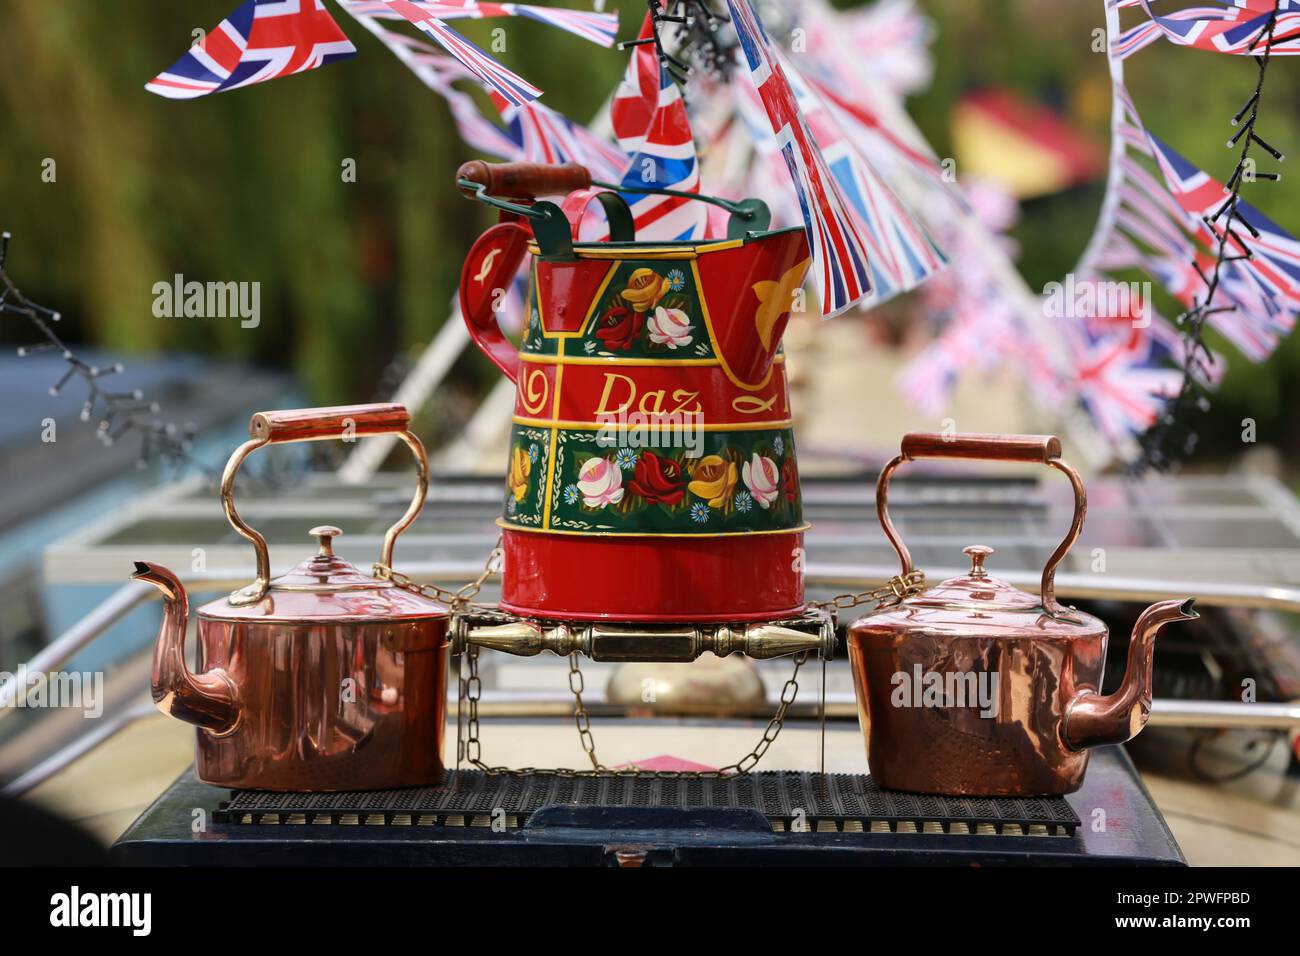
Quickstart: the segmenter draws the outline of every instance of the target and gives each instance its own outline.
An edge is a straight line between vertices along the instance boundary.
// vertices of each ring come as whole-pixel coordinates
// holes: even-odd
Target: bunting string
[[[1278,174],[1246,174],[1253,160],[1252,151],[1258,146],[1279,162],[1284,157],[1255,133],[1266,76],[1273,50],[1279,10],[1286,0],[1277,0],[1262,30],[1257,29],[1250,50],[1260,45],[1261,51],[1255,56],[1257,75],[1253,92],[1230,122],[1240,128],[1227,145],[1241,144],[1236,166],[1226,186],[1228,195],[1217,210],[1203,218],[1204,225],[1217,239],[1213,264],[1208,273],[1197,263],[1197,272],[1205,288],[1178,320],[1185,336],[1183,374],[1180,386],[1157,423],[1140,438],[1141,456],[1133,464],[1133,471],[1168,470],[1176,465],[1179,456],[1193,453],[1198,435],[1186,422],[1192,411],[1208,411],[1209,401],[1200,373],[1203,361],[1212,360],[1202,337],[1205,325],[1215,316],[1238,309],[1238,305],[1216,305],[1216,296],[1236,274],[1236,262],[1247,266],[1256,259],[1256,250],[1241,239],[1242,230],[1253,240],[1263,240],[1261,216],[1246,217],[1247,206],[1240,196],[1247,180],[1278,180]]]

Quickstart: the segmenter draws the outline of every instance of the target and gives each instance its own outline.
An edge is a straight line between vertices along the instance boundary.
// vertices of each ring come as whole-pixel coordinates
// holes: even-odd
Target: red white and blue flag
[[[1151,0],[1117,0],[1117,9],[1140,7],[1149,19],[1123,32],[1112,41],[1112,52],[1121,60],[1163,37],[1175,44],[1203,50],[1241,55],[1262,54],[1267,50],[1274,55],[1300,55],[1300,2],[1296,0],[1232,0],[1215,5],[1191,7],[1158,15],[1152,11]],[[1265,43],[1270,19],[1277,8],[1271,41]]]
[[[345,10],[402,61],[426,86],[446,99],[463,142],[485,155],[506,160],[551,163],[577,162],[588,167],[597,178],[617,179],[627,160],[626,154],[577,123],[536,101],[516,107],[488,86],[461,61],[416,38],[383,26],[380,20],[406,19],[390,9],[385,0],[355,0],[343,4]],[[452,84],[463,79],[487,90],[506,127],[489,118],[474,98]],[[477,4],[478,15],[498,14],[497,8],[516,8],[513,4]],[[452,9],[452,5],[445,4],[419,4],[427,8]]]
[[[1105,302],[1100,286],[1090,314],[1079,315],[1064,327],[1071,346],[1073,383],[1077,396],[1100,431],[1117,447],[1153,426],[1181,386],[1182,372],[1170,363],[1186,352],[1181,336],[1157,314],[1143,296],[1116,303]],[[1082,285],[1108,281],[1093,275],[1077,280]]]
[[[529,162],[552,164],[577,163],[586,167],[596,179],[614,180],[620,177],[627,161],[626,153],[596,135],[583,125],[538,102],[514,108],[495,95],[494,99],[506,124],[506,132],[516,144],[518,159]]]
[[[1290,311],[1300,307],[1300,243],[1256,208],[1243,200],[1238,200],[1237,211],[1227,249],[1230,254],[1249,254],[1251,259],[1239,261],[1243,272],[1259,283],[1262,291],[1278,300],[1279,304]],[[1229,196],[1222,184],[1190,163],[1168,145],[1149,133],[1156,161],[1169,189],[1197,233],[1216,246],[1227,216],[1216,217]]]
[[[458,60],[418,38],[386,28],[375,17],[358,13],[355,4],[343,7],[421,80],[422,84],[446,99],[461,139],[474,150],[492,157],[505,160],[521,159],[518,143],[497,123],[485,116],[479,105],[472,96],[454,86],[455,81],[466,79],[478,85],[478,79]]]
[[[171,99],[189,99],[238,88],[313,69],[355,55],[356,49],[323,6],[322,0],[248,0],[166,70],[145,85],[149,91]]]
[[[787,59],[782,57],[781,62],[812,134],[853,213],[867,242],[873,289],[863,305],[876,306],[897,294],[913,289],[944,266],[948,260],[922,225],[909,211],[850,139],[825,102]]]
[[[1147,200],[1150,195],[1123,184],[1119,191],[1121,204],[1114,214],[1117,230],[1109,241],[1106,262],[1097,264],[1115,270],[1134,267],[1142,269],[1188,310],[1205,298],[1215,258],[1185,235],[1176,220],[1172,220],[1162,206]],[[1232,306],[1228,309],[1211,309],[1206,320],[1251,361],[1263,361],[1276,349],[1285,314],[1270,297],[1263,296],[1234,263],[1225,261],[1220,267],[1215,306]],[[1169,197],[1162,187],[1159,194]],[[1136,239],[1146,248],[1138,248]]]
[[[1107,335],[1088,342],[1075,354],[1077,394],[1101,432],[1115,445],[1121,445],[1152,426],[1178,392],[1183,374],[1166,363],[1154,337],[1146,336],[1139,338],[1136,345],[1129,337]]]
[[[654,37],[653,19],[647,14],[638,35],[638,45],[632,47],[632,53],[623,77],[610,104],[610,120],[614,135],[623,149],[630,154],[641,148],[657,107],[661,88],[661,67],[654,43],[647,42]]]
[[[697,195],[700,190],[699,164],[694,139],[684,103],[677,85],[660,63],[653,44],[635,45],[624,77],[611,104],[611,121],[620,146],[631,155],[618,176],[620,185],[630,190],[622,193],[633,215],[637,238],[644,240],[689,240],[705,238],[708,222],[708,206],[684,196],[640,192],[636,189],[667,189]],[[639,39],[653,38],[653,23],[647,15]]]
[[[535,20],[561,29],[605,47],[612,46],[616,38],[618,26],[618,14],[538,6],[525,4],[465,1],[431,2],[427,0],[411,0],[412,4],[431,16],[441,20],[468,19],[485,19],[517,16]],[[407,19],[395,11],[383,0],[339,0],[353,15],[377,17],[383,19]]]
[[[484,85],[513,105],[521,106],[538,98],[542,91],[508,69],[463,36],[446,25],[438,14],[411,0],[383,0],[386,6],[432,38],[467,67]]]
[[[754,85],[761,98],[793,182],[814,257],[813,277],[825,317],[840,314],[872,293],[867,243],[799,108],[794,93],[750,0],[727,0],[730,12]]]

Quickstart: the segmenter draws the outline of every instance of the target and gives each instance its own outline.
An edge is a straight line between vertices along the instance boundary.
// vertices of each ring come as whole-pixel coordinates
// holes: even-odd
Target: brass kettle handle
[[[1040,592],[1044,609],[1053,617],[1069,617],[1055,599],[1054,578],[1057,566],[1079,538],[1087,510],[1086,490],[1078,473],[1061,459],[1061,443],[1057,437],[1044,435],[937,434],[939,433],[907,433],[901,441],[900,454],[885,466],[878,479],[876,500],[878,518],[886,537],[900,558],[904,577],[914,570],[910,553],[893,525],[888,513],[888,483],[893,472],[904,462],[920,460],[953,459],[1039,463],[1060,471],[1069,479],[1075,495],[1075,507],[1070,529],[1047,562],[1042,573]]]
[[[385,534],[380,558],[382,565],[391,566],[394,546],[398,535],[411,525],[421,510],[427,494],[429,471],[428,459],[422,443],[409,429],[410,414],[403,405],[392,403],[371,404],[258,412],[252,416],[249,427],[250,439],[234,451],[223,472],[220,493],[224,512],[234,529],[253,544],[256,556],[256,581],[232,593],[228,601],[235,606],[245,606],[261,600],[269,589],[270,563],[268,546],[264,537],[244,521],[235,509],[233,491],[235,477],[244,460],[263,445],[395,434],[410,448],[416,460],[418,472],[416,492],[405,513]]]

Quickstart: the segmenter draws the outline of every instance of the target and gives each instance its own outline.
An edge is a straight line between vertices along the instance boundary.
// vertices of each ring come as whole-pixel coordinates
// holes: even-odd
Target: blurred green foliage
[[[211,28],[234,8],[238,0],[6,0],[0,13],[0,225],[16,233],[13,268],[31,297],[63,309],[69,338],[124,350],[194,350],[294,368],[316,402],[354,401],[367,395],[392,354],[426,341],[446,317],[463,252],[490,217],[451,188],[452,173],[470,154],[456,137],[446,106],[348,16],[329,4],[360,51],[354,59],[308,74],[189,102],[173,102],[146,93],[142,84],[180,55],[195,28]],[[1094,31],[1102,22],[1102,0],[920,0],[936,24],[934,85],[908,105],[940,155],[949,155],[951,107],[967,90],[1004,85],[1057,107],[1104,142],[1108,135],[1109,91],[1104,56],[1093,50]],[[1252,61],[1157,44],[1128,60],[1129,86],[1150,128],[1221,179],[1231,169],[1228,120],[1254,86]],[[591,118],[612,90],[627,58],[528,20],[458,24],[458,28],[486,47],[492,26],[507,26],[505,62],[548,92],[544,102],[580,120]],[[1253,367],[1233,354],[1232,372],[1205,423],[1202,452],[1230,455],[1240,450],[1240,419],[1257,418],[1261,437],[1300,459],[1300,437],[1285,426],[1300,412],[1300,343],[1295,335],[1269,364]],[[1101,182],[1027,204],[1015,234],[1022,248],[1021,269],[1036,288],[1068,271],[1087,242],[1104,191]],[[262,324],[253,331],[234,321],[154,318],[152,287],[179,272],[189,280],[260,280]],[[1293,62],[1278,60],[1266,89],[1261,132],[1284,153],[1300,155],[1300,111]],[[1300,233],[1300,192],[1286,181],[1254,185],[1247,196],[1290,230]],[[641,0],[619,0],[623,36],[633,36],[645,9]],[[57,181],[42,182],[42,163],[56,161]],[[355,159],[356,183],[343,182],[342,165]],[[0,329],[2,341],[22,340],[15,329]]]
[[[12,266],[29,296],[62,309],[68,338],[125,350],[193,350],[294,367],[316,402],[349,401],[368,394],[393,352],[426,341],[446,318],[463,253],[490,217],[452,188],[454,169],[473,155],[460,143],[445,104],[335,4],[328,4],[358,49],[358,56],[318,71],[192,101],[170,101],[145,92],[144,83],[183,53],[195,28],[210,29],[235,8],[238,0],[198,0],[182,4],[153,0],[6,0],[0,14],[0,225],[16,234]],[[577,117],[591,117],[617,81],[626,57],[528,20],[459,23],[457,27],[486,48],[493,25],[507,25],[505,61],[548,91],[548,101]],[[190,280],[260,281],[262,323],[244,330],[236,320],[155,318],[153,285],[178,273]],[[644,5],[627,0],[622,23],[638,24]],[[343,162],[356,162],[356,182],[343,182]],[[55,182],[41,181],[47,159],[55,161]],[[21,332],[3,328],[3,340],[22,340]]]

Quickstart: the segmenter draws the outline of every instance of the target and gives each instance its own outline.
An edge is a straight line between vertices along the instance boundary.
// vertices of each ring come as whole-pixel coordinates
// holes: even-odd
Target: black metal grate
[[[378,791],[309,794],[238,791],[215,812],[218,822],[241,824],[304,824],[417,826],[491,826],[494,814],[511,830],[525,825],[530,815],[543,806],[649,807],[757,809],[776,831],[823,832],[875,832],[1072,837],[1080,821],[1064,798],[957,798],[883,790],[865,775],[764,772],[720,778],[562,777],[546,774],[527,776],[489,776],[477,771],[450,772],[441,786]]]

